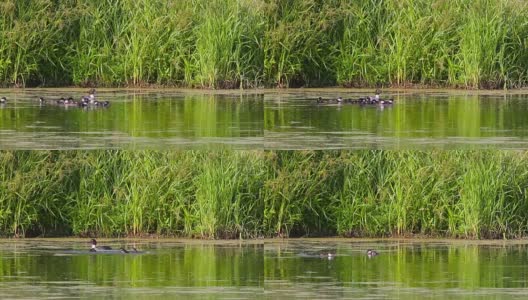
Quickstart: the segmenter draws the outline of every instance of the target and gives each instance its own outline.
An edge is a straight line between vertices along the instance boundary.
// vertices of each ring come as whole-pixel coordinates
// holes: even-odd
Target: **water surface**
[[[99,240],[99,244],[127,248],[136,247],[143,252],[138,254],[106,253],[90,253],[88,240],[37,239],[33,240],[2,240],[0,244],[0,294],[3,299],[69,299],[73,298],[116,299],[263,299],[498,299],[523,298],[528,292],[528,241],[376,240],[325,239],[304,239],[253,241],[125,240]],[[380,255],[368,258],[366,249],[376,249]],[[325,254],[329,252],[336,255],[330,259]]]
[[[99,100],[108,100],[112,104],[108,107],[96,107],[82,108],[74,106],[57,105],[55,100],[61,97],[79,99],[87,91],[73,90],[29,90],[3,92],[8,98],[8,103],[0,106],[0,144],[2,149],[110,149],[114,148],[137,149],[182,149],[205,148],[256,149],[263,148],[263,106],[262,95],[241,93],[231,94],[213,94],[177,91],[98,90],[97,96]],[[39,103],[38,96],[42,96],[48,99],[44,105]]]
[[[134,245],[143,252],[139,254],[101,253],[89,253],[88,241],[23,241],[3,240],[0,247],[0,294],[2,299],[73,299],[77,298],[104,299],[255,299],[263,298],[263,245],[258,243],[224,242],[213,243],[161,242],[140,241],[135,243],[120,241],[99,241],[100,244],[129,248]]]
[[[528,292],[528,264],[527,255],[528,245],[524,242],[499,242],[477,243],[469,241],[442,242],[436,241],[292,241],[282,242],[274,241],[265,244],[265,293],[268,299],[277,299],[283,297],[317,299],[498,299],[525,298]],[[370,248],[378,250],[380,255],[369,258],[365,253]],[[336,254],[335,258],[320,257],[320,253],[325,253],[329,251]]]
[[[499,148],[504,149],[527,149],[528,143],[528,95],[518,92],[514,94],[495,92],[480,93],[459,91],[453,92],[388,91],[381,97],[394,97],[394,105],[324,104],[316,104],[318,95],[326,99],[334,99],[339,96],[354,99],[371,94],[367,91],[333,90],[332,92],[322,91],[296,91],[285,93],[270,93],[265,95],[265,148],[271,149],[465,149]]]
[[[315,100],[320,96],[326,99],[334,99],[339,96],[354,99],[371,94],[371,91],[339,89],[302,90],[214,91],[161,90],[100,90],[97,95],[100,99],[112,101],[109,108],[89,108],[67,107],[50,104],[40,105],[36,98],[40,95],[51,100],[71,96],[77,99],[87,91],[58,89],[42,90],[5,90],[1,93],[9,98],[8,104],[0,106],[0,149],[197,149],[383,149],[528,149],[528,94],[522,91],[511,92],[423,91],[385,91],[381,97],[394,97],[394,105],[317,104]]]

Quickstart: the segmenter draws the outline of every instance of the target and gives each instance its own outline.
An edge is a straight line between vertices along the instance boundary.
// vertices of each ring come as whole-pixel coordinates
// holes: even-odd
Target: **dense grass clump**
[[[517,0],[361,0],[353,1],[331,0],[324,1],[312,0],[119,0],[97,1],[45,0],[23,1],[7,0],[0,3],[0,85],[95,85],[114,86],[155,84],[213,88],[313,86],[343,85],[350,86],[408,85],[415,84],[477,88],[525,87],[528,82],[528,22],[528,3]]]
[[[110,236],[150,234],[186,236],[210,238],[232,238],[242,236],[256,236],[260,229],[258,221],[263,210],[262,202],[258,197],[263,180],[262,154],[258,152],[210,152],[92,151],[28,152],[0,152],[1,177],[0,182],[0,231],[7,235],[64,234],[89,235],[93,234]]]
[[[483,238],[521,237],[528,235],[528,155],[524,152],[502,151],[201,151],[1,151],[0,157],[0,234],[10,236],[61,235],[91,235],[116,236],[152,234],[207,238],[230,238],[268,236],[334,235],[371,237],[415,234],[448,237]]]

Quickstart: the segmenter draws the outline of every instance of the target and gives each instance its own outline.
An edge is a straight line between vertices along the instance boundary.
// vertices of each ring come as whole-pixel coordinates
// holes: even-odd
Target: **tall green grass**
[[[40,85],[100,85],[113,86],[154,84],[212,88],[315,86],[341,85],[348,86],[366,86],[418,84],[475,88],[505,88],[526,86],[528,79],[527,23],[528,3],[517,0],[360,0],[356,1],[276,0],[167,0],[52,1],[48,0],[25,1],[5,0],[0,5],[0,84],[9,86]]]
[[[0,157],[0,234],[10,236],[61,235],[94,235],[115,236],[155,234],[205,238],[231,238],[267,236],[335,235],[360,236],[424,235],[471,238],[503,238],[527,236],[528,230],[528,155],[524,152],[504,151],[193,151],[2,151]]]

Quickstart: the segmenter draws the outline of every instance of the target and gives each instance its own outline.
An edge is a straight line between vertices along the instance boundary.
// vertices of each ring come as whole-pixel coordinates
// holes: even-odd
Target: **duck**
[[[331,260],[335,258],[336,257],[336,253],[331,251],[322,251],[319,253],[319,257],[322,258],[328,258],[326,259]]]
[[[46,100],[42,97],[39,97],[38,100],[40,104],[44,104]]]
[[[5,104],[7,102],[7,98],[5,97],[1,97],[0,100],[0,104]]]
[[[96,92],[94,88],[91,88],[89,92],[88,99],[90,103],[90,104],[94,104],[94,102],[96,102],[95,98],[95,94]]]
[[[379,255],[380,254],[376,251],[371,249],[368,249],[366,253],[368,257],[371,257]]]
[[[95,252],[103,250],[111,250],[113,249],[109,246],[97,246],[97,242],[96,239],[92,239],[91,242],[92,246],[91,247],[90,252]]]
[[[56,103],[59,104],[64,104],[66,100],[64,97],[62,97],[58,100],[56,100]]]
[[[381,92],[379,89],[376,89],[374,99],[379,101],[380,100],[380,96]]]
[[[74,97],[69,97],[65,102],[64,104],[70,106],[78,106],[79,103],[72,98]]]
[[[132,250],[127,250],[122,247],[119,250],[120,252],[125,254],[132,253],[139,253],[139,251],[134,247],[132,247]]]
[[[82,96],[78,104],[80,105],[78,106],[88,106],[90,103],[90,98],[86,96]]]
[[[83,101],[88,101],[88,103],[97,106],[101,106],[106,107],[110,105],[110,103],[111,102],[107,101],[96,100],[96,95],[95,97],[96,92],[95,89],[91,89],[89,92],[89,94],[86,98],[86,96],[83,97]]]
[[[393,104],[394,100],[393,98],[386,99],[382,99],[380,96],[381,92],[379,89],[377,89],[374,96],[368,96],[367,99],[368,104],[373,104],[388,105]]]

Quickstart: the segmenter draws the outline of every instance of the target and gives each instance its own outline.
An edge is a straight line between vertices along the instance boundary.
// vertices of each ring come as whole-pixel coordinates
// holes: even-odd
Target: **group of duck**
[[[332,251],[321,251],[319,255],[320,258],[326,258],[330,260],[334,259],[336,257],[336,253]],[[366,255],[370,258],[375,257],[373,256],[378,256],[379,254],[376,250],[370,249],[369,248],[366,252]]]
[[[110,253],[121,253],[125,254],[132,253],[142,253],[139,251],[134,247],[131,248],[133,249],[128,250],[122,247],[118,249],[113,249],[109,246],[97,246],[97,242],[96,239],[92,239],[91,242],[91,247],[89,251],[89,252]]]
[[[49,103],[64,106],[90,107],[107,107],[110,105],[110,101],[96,100],[96,93],[95,89],[91,89],[88,95],[81,96],[81,100],[77,101],[72,97],[65,98],[63,97],[57,100],[51,100],[49,101],[43,97],[38,98],[39,103],[42,105]],[[0,104],[7,104],[7,97],[0,97]]]
[[[374,96],[361,97],[357,99],[344,99],[341,97],[334,99],[323,99],[322,97],[318,97],[316,101],[317,104],[348,104],[371,105],[392,105],[394,102],[394,98],[384,99],[380,97],[381,91],[376,89]]]

